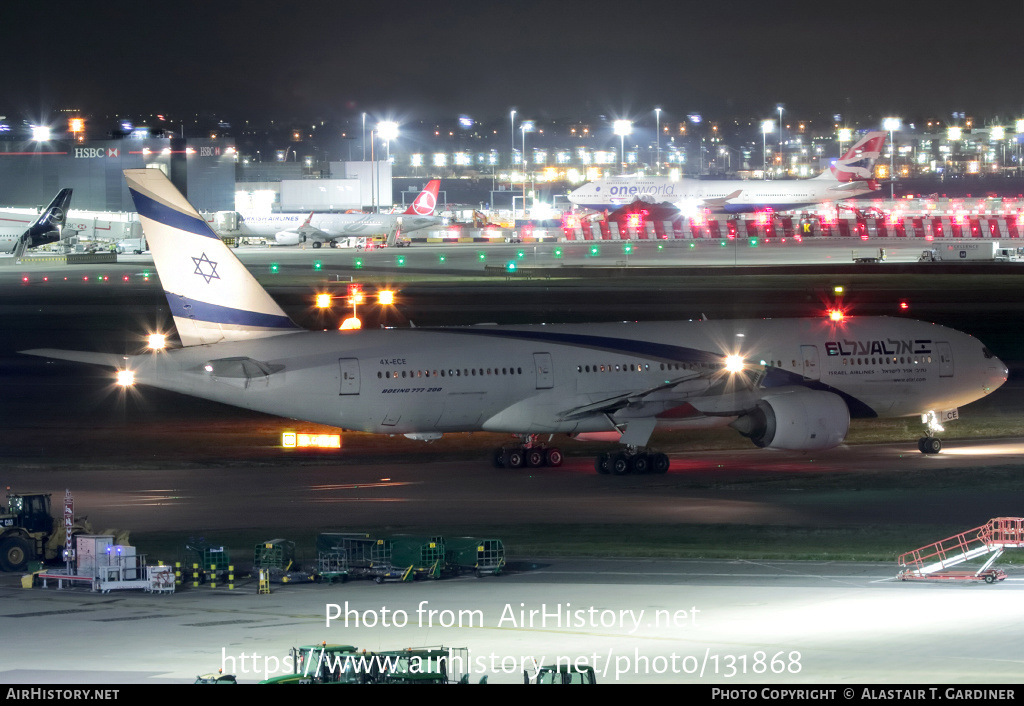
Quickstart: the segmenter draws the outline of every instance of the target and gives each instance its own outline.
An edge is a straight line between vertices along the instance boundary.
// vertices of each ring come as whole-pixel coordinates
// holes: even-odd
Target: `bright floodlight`
[[[949,127],[947,133],[948,139],[954,141],[962,139],[962,129],[959,127]]]
[[[1024,119],[1019,119],[1015,121],[1015,129],[1016,133],[1021,134],[1019,133],[1024,133]]]
[[[762,132],[766,134],[774,131],[774,121],[770,120],[764,120],[761,125]]]
[[[155,350],[161,350],[166,348],[166,336],[163,334],[155,333],[148,336],[148,348]]]
[[[629,120],[615,120],[613,123],[614,134],[622,136],[631,134],[632,130],[632,122]]]
[[[744,369],[744,360],[742,356],[733,354],[725,357],[725,370],[731,373],[738,373]]]
[[[397,123],[392,121],[384,121],[377,124],[378,133],[383,140],[390,141],[396,139],[398,136],[399,127]]]
[[[852,137],[852,129],[848,128],[842,128],[838,130],[838,137],[839,141],[843,142],[847,142],[851,141]]]
[[[894,131],[899,130],[901,126],[901,122],[900,118],[893,117],[883,118],[883,128],[887,131]]]
[[[1005,128],[998,126],[993,126],[990,133],[992,139],[996,140],[1000,140],[1004,139],[1005,135]]]
[[[394,302],[394,291],[388,290],[381,290],[378,294],[378,303],[382,305],[392,305]]]
[[[47,141],[51,139],[51,132],[49,126],[33,126],[31,131],[32,133],[32,139],[35,141]]]
[[[134,372],[130,370],[118,370],[116,380],[117,384],[123,387],[128,387],[134,385]]]
[[[331,305],[332,298],[330,294],[325,293],[321,293],[316,295],[315,299],[315,303],[318,308],[329,308]]]

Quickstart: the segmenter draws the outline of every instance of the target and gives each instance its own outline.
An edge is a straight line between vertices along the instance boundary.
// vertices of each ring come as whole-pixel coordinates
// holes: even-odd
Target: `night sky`
[[[635,117],[661,106],[667,116],[698,112],[715,117],[752,115],[770,117],[778,102],[797,112],[946,117],[955,110],[978,116],[1019,117],[1024,110],[1023,0],[981,2],[897,0],[885,3],[690,1],[456,1],[224,2],[104,3],[76,1],[55,3],[6,2],[0,28],[0,75],[4,76],[0,112],[13,120],[63,108],[77,108],[88,113],[223,113],[226,120],[332,118],[364,112],[406,119],[467,114],[480,120],[498,119],[515,107],[521,116],[559,119],[596,116]]]

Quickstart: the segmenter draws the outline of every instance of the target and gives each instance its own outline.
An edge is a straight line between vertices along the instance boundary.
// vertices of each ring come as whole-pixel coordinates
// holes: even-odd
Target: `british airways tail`
[[[406,210],[402,215],[411,215],[428,216],[433,215],[437,204],[439,190],[440,180],[431,180],[410,206]]]
[[[261,338],[300,331],[297,327],[165,175],[157,169],[132,169],[123,171],[158,271],[182,344],[187,346]]]
[[[835,180],[841,182],[868,181],[873,180],[873,171],[874,165],[881,153],[887,133],[883,131],[873,131],[867,133],[858,141],[833,165],[816,178],[820,179]]]

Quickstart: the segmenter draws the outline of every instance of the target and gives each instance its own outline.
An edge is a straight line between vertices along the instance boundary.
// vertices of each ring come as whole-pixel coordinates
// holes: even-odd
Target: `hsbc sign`
[[[115,158],[119,157],[119,148],[104,148],[82,147],[76,147],[74,153],[74,158]]]

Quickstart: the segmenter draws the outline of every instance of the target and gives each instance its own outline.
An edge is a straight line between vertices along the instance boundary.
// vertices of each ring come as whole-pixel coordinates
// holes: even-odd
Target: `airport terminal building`
[[[234,211],[236,150],[232,139],[149,137],[144,139],[18,141],[0,142],[0,205],[11,207],[36,207],[46,203],[61,188],[74,188],[72,207],[79,210],[96,211],[135,211],[122,171],[126,169],[149,167],[163,170],[200,211]]]

